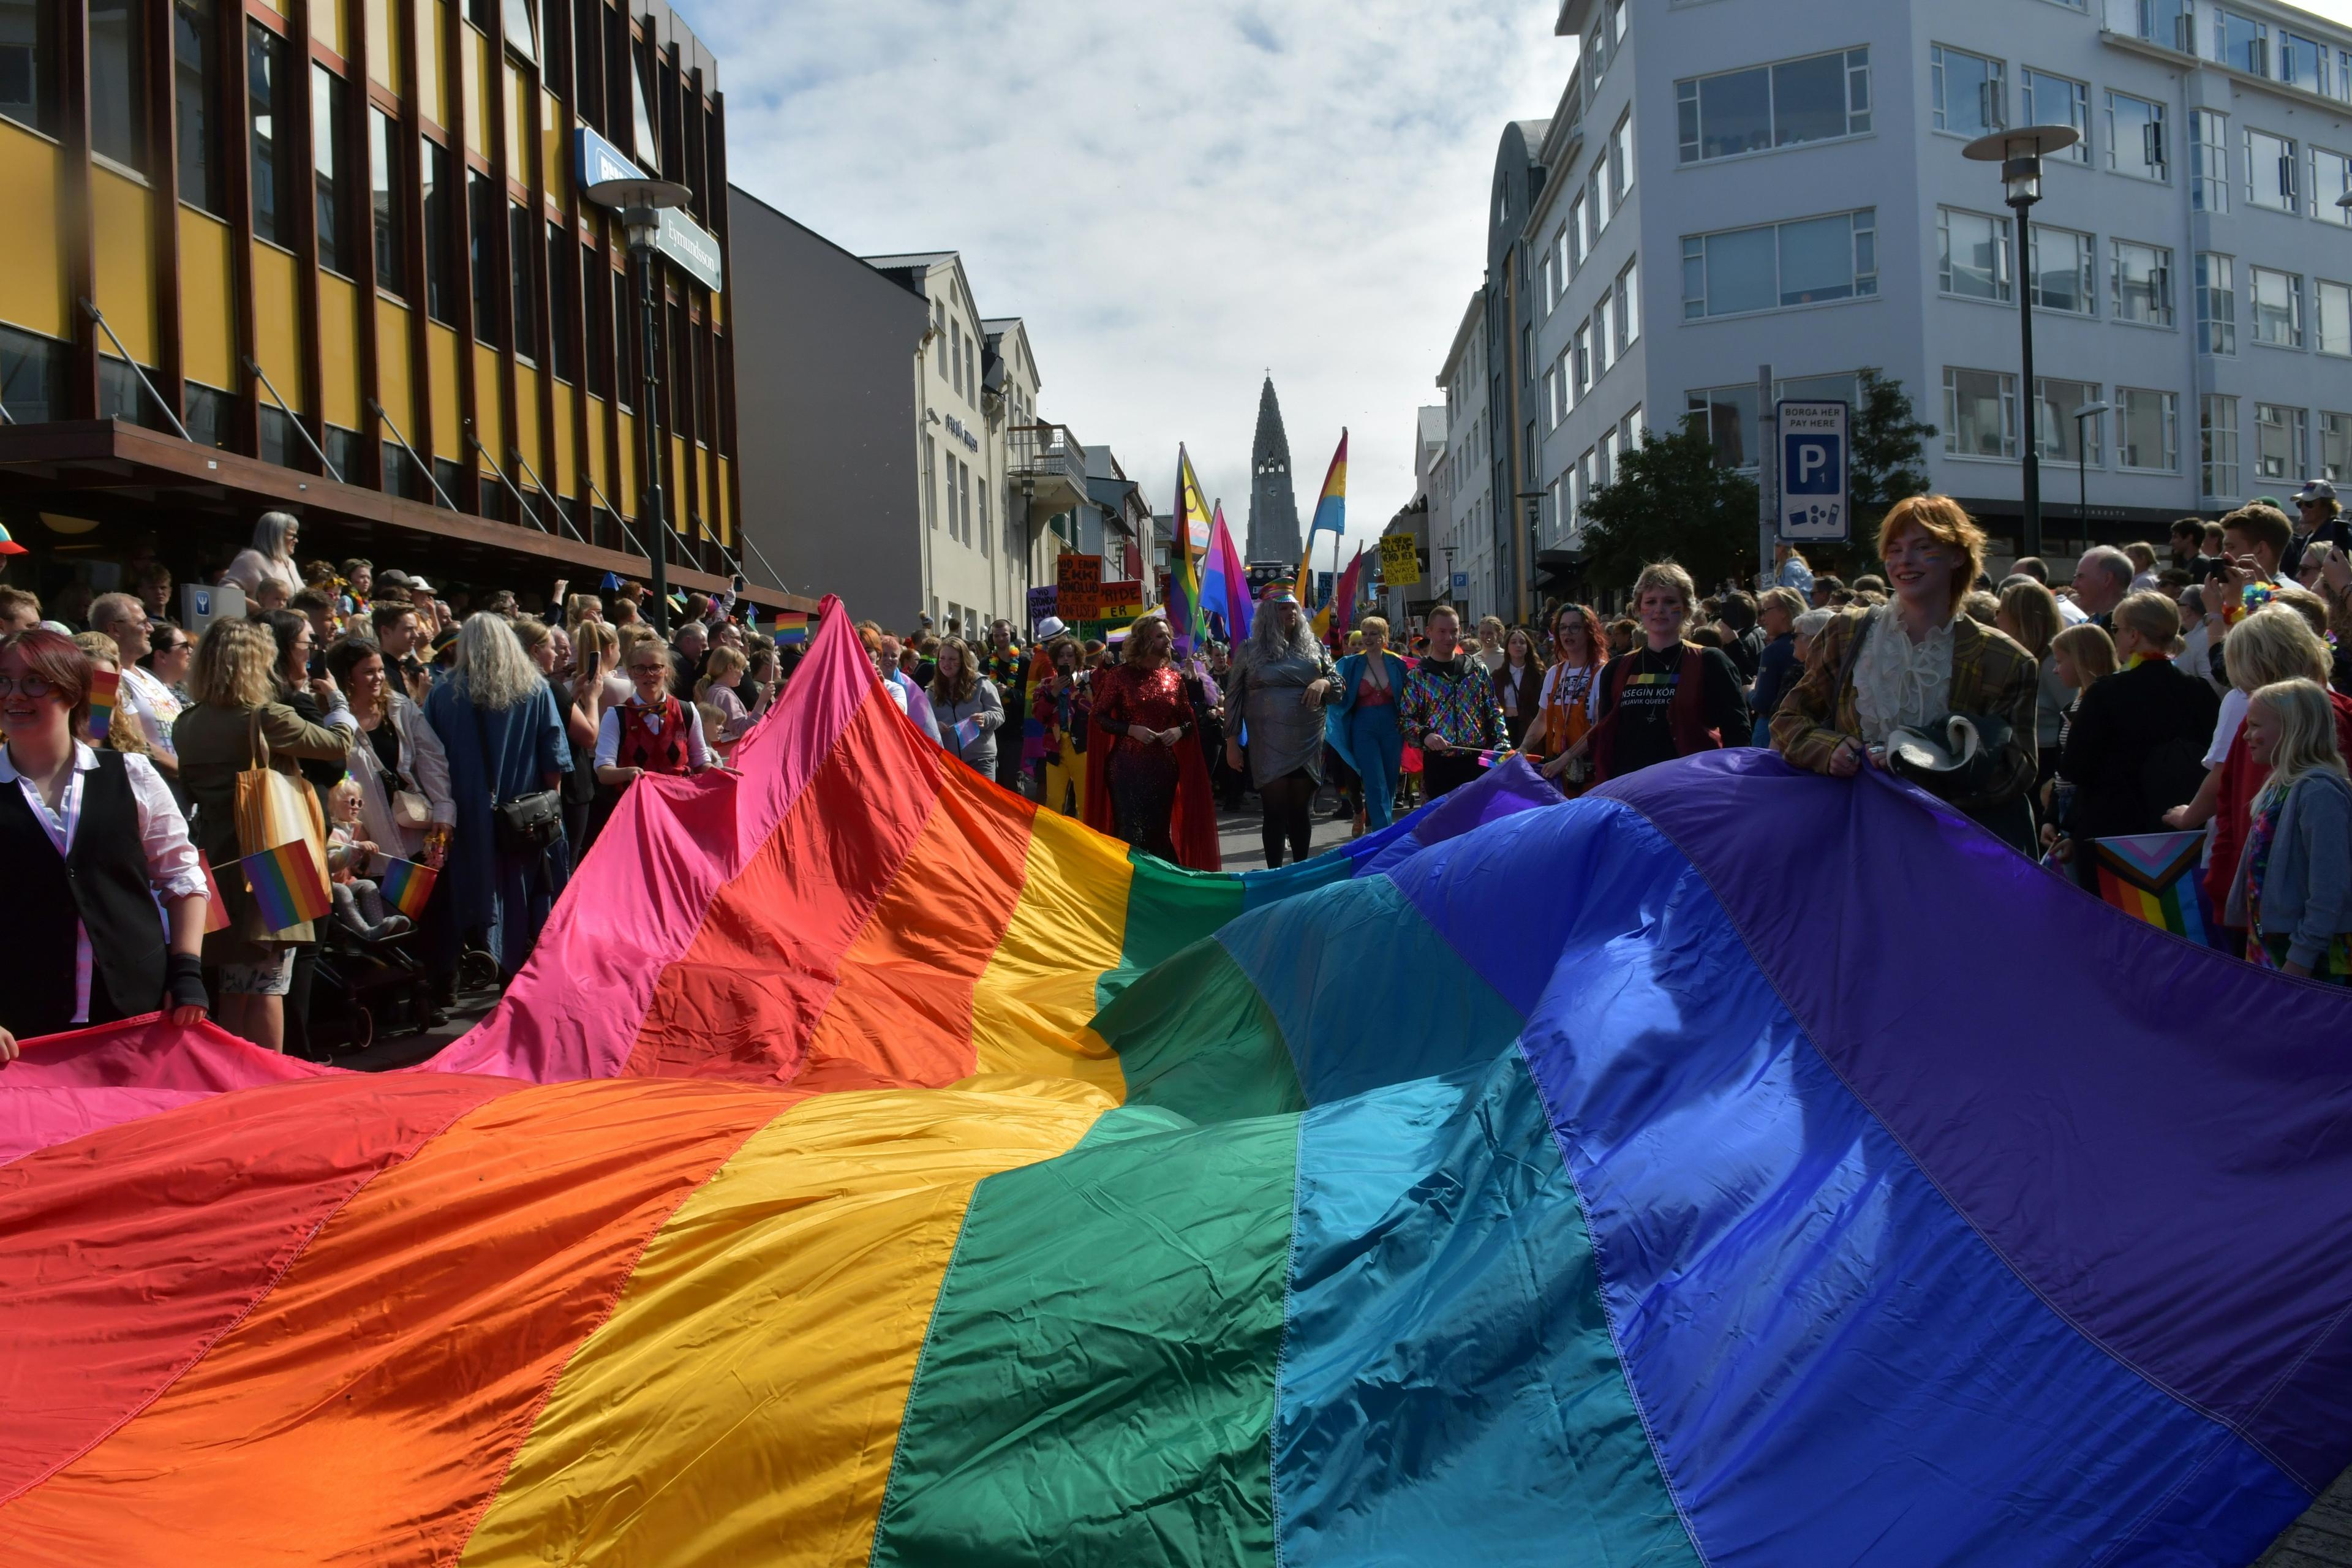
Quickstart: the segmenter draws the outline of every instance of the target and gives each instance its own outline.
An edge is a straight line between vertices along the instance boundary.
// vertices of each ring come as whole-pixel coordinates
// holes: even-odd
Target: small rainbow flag
[[[776,613],[773,621],[773,639],[780,646],[805,646],[808,635],[808,616],[803,611],[782,610]]]
[[[240,866],[268,931],[279,932],[325,916],[331,908],[331,899],[312,847],[306,840],[298,839],[240,859]]]
[[[380,879],[380,890],[384,900],[401,913],[413,921],[420,920],[430,897],[437,878],[436,870],[419,863],[402,859],[392,859]]]
[[[2095,839],[2097,881],[2102,900],[2130,917],[2201,944],[2213,945],[2216,926],[2200,865],[2204,835],[2192,831]]]
[[[89,698],[89,732],[93,742],[102,742],[110,731],[112,716],[118,700],[121,675],[119,670],[93,670]]]
[[[207,907],[205,931],[207,935],[227,928],[232,921],[208,860],[200,849],[198,853],[199,865],[205,880]]]

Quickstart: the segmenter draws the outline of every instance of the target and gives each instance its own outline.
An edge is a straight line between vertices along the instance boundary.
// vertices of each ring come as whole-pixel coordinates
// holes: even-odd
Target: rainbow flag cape
[[[33,1042],[0,1076],[0,1504],[11,1565],[110,1563],[2247,1563],[2352,1460],[2352,1088],[2341,1068],[2352,998],[2199,952],[2076,895],[1946,808],[1881,775],[1834,782],[1745,748],[1647,769],[1564,804],[1516,758],[1380,835],[1268,874],[1188,875],[1011,796],[926,743],[886,698],[832,605],[784,700],[745,740],[740,773],[640,781],[562,898],[535,954],[490,1019],[421,1070],[342,1073],[150,1018]],[[1992,998],[1924,957],[1981,952],[1991,931],[2005,953],[2095,952],[2078,966],[2012,963]]]
[[[773,617],[772,635],[774,641],[780,646],[803,646],[807,642],[809,619],[805,612],[780,609]]]
[[[1247,574],[1223,514],[1221,502],[1215,505],[1208,549],[1204,562],[1202,595],[1204,612],[1223,617],[1229,641],[1237,644],[1248,638],[1254,617],[1254,602]]]
[[[333,906],[328,884],[310,843],[298,839],[239,859],[249,889],[269,931],[279,931],[324,917]]]
[[[109,733],[114,711],[118,702],[121,675],[119,670],[93,669],[89,695],[89,731],[93,743],[103,742]]]
[[[1168,612],[1178,654],[1184,653],[1208,637],[1201,569],[1194,557],[1194,540],[1207,541],[1213,532],[1213,514],[1205,500],[1185,448],[1180,442],[1176,505],[1173,517]]]
[[[393,859],[379,880],[380,893],[397,911],[414,921],[421,919],[437,878],[436,870],[420,863],[401,859]]]
[[[1311,563],[1317,535],[1327,531],[1338,535],[1344,533],[1348,434],[1344,427],[1310,521],[1295,590],[1302,605],[1313,605]]]

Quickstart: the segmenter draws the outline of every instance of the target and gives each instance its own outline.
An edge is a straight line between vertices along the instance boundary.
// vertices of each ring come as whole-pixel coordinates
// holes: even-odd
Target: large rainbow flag
[[[2352,1459],[2352,1001],[2191,949],[2047,877],[1905,784],[1801,776],[1754,750],[1685,761],[1561,804],[1518,760],[1349,850],[1273,873],[1204,876],[1164,868],[995,789],[915,735],[830,604],[785,700],[744,742],[740,774],[639,782],[568,889],[537,954],[492,1019],[420,1071],[336,1073],[152,1019],[34,1043],[0,1078],[0,1529],[11,1563],[2246,1563]]]

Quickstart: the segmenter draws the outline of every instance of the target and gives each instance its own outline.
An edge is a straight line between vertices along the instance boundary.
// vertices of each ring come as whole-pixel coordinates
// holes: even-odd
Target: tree
[[[1924,465],[1924,442],[1939,435],[1937,426],[1916,420],[1913,405],[1900,382],[1882,376],[1875,368],[1859,371],[1859,397],[1851,435],[1850,487],[1854,543],[1872,550],[1877,523],[1896,501],[1928,491],[1929,482]]]
[[[1718,465],[1715,444],[1697,420],[1689,419],[1677,433],[1645,432],[1640,445],[1621,453],[1611,483],[1592,492],[1585,503],[1587,570],[1596,587],[1630,587],[1644,564],[1671,556],[1702,584],[1712,584],[1753,571],[1759,498],[1755,479]]]

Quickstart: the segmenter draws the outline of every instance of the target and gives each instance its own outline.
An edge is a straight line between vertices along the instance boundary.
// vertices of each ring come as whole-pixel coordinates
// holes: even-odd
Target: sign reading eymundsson
[[[707,287],[717,291],[723,288],[723,268],[719,241],[680,209],[661,210],[655,247]],[[576,177],[583,189],[614,179],[640,179],[647,176],[636,163],[593,131],[583,127],[574,129]]]

